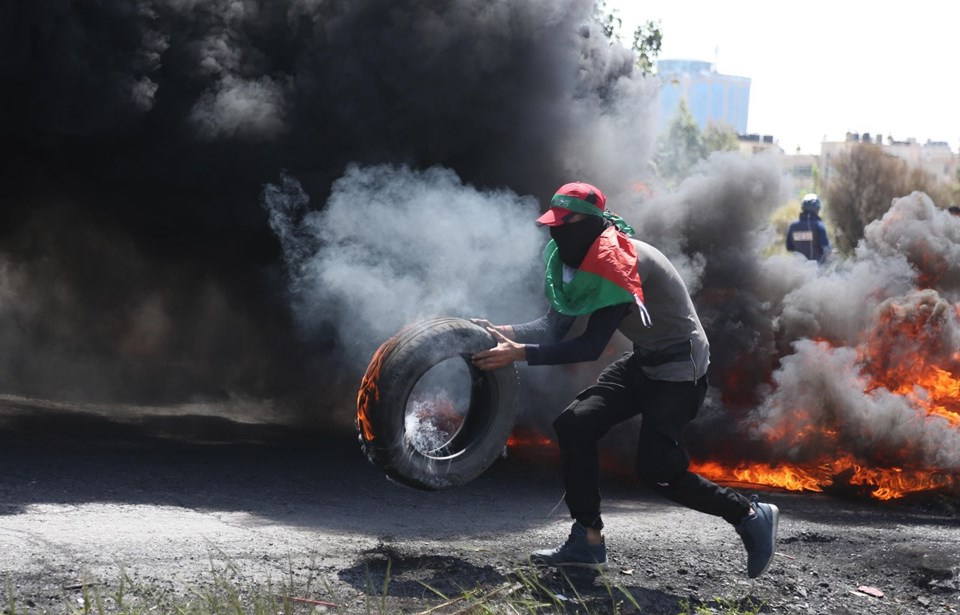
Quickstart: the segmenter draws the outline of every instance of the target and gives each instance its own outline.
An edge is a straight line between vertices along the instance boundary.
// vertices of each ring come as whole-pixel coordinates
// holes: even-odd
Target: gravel
[[[299,598],[334,603],[344,612],[455,612],[476,601],[508,613],[504,604],[544,604],[543,612],[640,613],[658,614],[760,611],[775,613],[955,613],[960,611],[960,501],[934,493],[891,502],[741,488],[781,507],[778,553],[768,573],[754,581],[745,576],[745,554],[736,533],[722,520],[680,508],[637,486],[630,477],[606,470],[603,477],[609,568],[604,574],[531,566],[526,556],[531,550],[560,543],[569,531],[553,449],[516,449],[471,484],[441,492],[419,491],[394,484],[362,457],[353,433],[318,433],[266,425],[224,423],[222,418],[170,416],[161,421],[117,421],[61,407],[51,410],[9,411],[0,430],[0,569],[0,609],[7,608],[12,587],[17,613],[60,613],[83,604],[85,587],[110,596],[121,578],[168,596],[187,596],[223,580],[240,585],[287,586]],[[302,602],[314,612],[339,610]]]

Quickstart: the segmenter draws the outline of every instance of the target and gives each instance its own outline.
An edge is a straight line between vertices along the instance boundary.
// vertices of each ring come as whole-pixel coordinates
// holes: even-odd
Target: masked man
[[[753,579],[767,570],[775,549],[779,511],[776,506],[748,499],[732,489],[721,487],[688,470],[689,458],[680,438],[685,426],[696,416],[707,391],[709,344],[684,282],[669,260],[652,245],[628,237],[634,232],[622,219],[607,211],[604,193],[590,184],[578,182],[563,185],[552,198],[550,209],[536,221],[550,228],[551,240],[545,248],[546,281],[545,290],[551,307],[543,317],[529,323],[497,326],[478,319],[498,338],[497,346],[471,357],[477,368],[490,371],[520,360],[532,365],[555,365],[597,360],[617,329],[633,343],[633,350],[604,369],[596,383],[579,393],[553,423],[561,455],[566,504],[574,521],[568,540],[559,547],[535,552],[532,558],[549,564],[605,567],[607,559],[601,514],[598,442],[611,428],[637,415],[642,415],[635,472],[647,486],[681,505],[725,519],[739,532],[748,553],[748,576]],[[560,341],[579,317],[589,318],[582,335]]]

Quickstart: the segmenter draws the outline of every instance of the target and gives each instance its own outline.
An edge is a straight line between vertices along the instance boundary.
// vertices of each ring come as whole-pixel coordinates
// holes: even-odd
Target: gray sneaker
[[[597,545],[592,545],[587,542],[587,528],[578,522],[574,522],[569,536],[566,542],[557,548],[540,550],[534,552],[531,557],[532,561],[558,566],[575,566],[596,569],[605,569],[607,565],[605,542]]]
[[[748,557],[748,578],[757,578],[768,569],[773,557],[776,548],[779,512],[778,507],[772,504],[760,503],[757,496],[753,495],[751,499],[756,514],[746,518],[736,526],[736,530],[740,536],[746,549]]]

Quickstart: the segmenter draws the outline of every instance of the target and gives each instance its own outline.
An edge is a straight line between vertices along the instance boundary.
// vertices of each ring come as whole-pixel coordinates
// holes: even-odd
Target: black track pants
[[[600,511],[598,440],[614,426],[639,414],[643,416],[638,443],[636,469],[641,481],[671,500],[689,508],[719,516],[736,525],[750,510],[749,500],[734,490],[717,485],[687,470],[689,459],[681,441],[682,430],[696,415],[704,399],[707,387],[706,377],[694,382],[671,382],[646,378],[631,352],[602,371],[596,384],[582,391],[553,423],[558,438],[566,493],[565,501],[573,518],[588,527],[599,529],[603,527]]]

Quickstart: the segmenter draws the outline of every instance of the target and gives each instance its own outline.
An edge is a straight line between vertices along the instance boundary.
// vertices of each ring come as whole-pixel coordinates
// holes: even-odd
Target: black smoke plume
[[[442,167],[477,194],[474,211],[455,230],[493,227],[497,215],[528,220],[534,208],[525,195],[545,195],[572,176],[609,185],[641,177],[650,146],[648,104],[654,88],[633,74],[632,53],[607,41],[589,19],[593,4],[585,0],[515,2],[372,0],[289,0],[267,3],[244,0],[106,0],[102,2],[7,2],[0,10],[0,133],[9,156],[0,173],[0,340],[4,349],[0,372],[7,393],[89,401],[174,402],[200,399],[301,397],[323,412],[352,396],[354,347],[328,327],[305,331],[289,306],[282,247],[261,204],[261,192],[287,171],[300,185],[320,212],[347,169],[398,165],[414,174]],[[372,228],[361,212],[372,203],[343,203],[326,215],[344,215],[337,232]],[[511,252],[524,259],[531,248],[498,244],[500,268]],[[489,213],[484,207],[506,193],[504,209]],[[335,314],[345,306],[333,304],[311,308]],[[395,322],[387,320],[374,332],[382,334]]]

